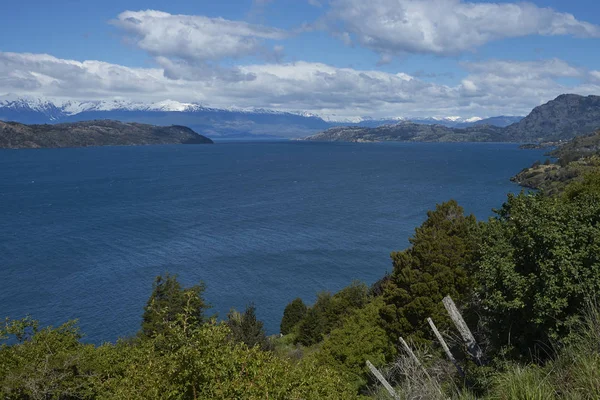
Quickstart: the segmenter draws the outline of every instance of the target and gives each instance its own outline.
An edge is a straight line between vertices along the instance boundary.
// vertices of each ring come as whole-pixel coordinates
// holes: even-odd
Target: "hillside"
[[[163,144],[207,144],[214,143],[208,138],[203,136],[184,126],[175,126],[164,127],[135,123],[125,123],[107,120],[49,125],[27,125],[14,122],[0,122],[0,148],[9,148],[13,149],[26,148],[48,148],[102,146],[107,145],[140,145]]]
[[[511,179],[513,181],[525,187],[541,190],[549,194],[554,194],[562,192],[569,183],[582,180],[584,176],[591,173],[600,171],[600,130],[591,135],[577,137],[552,151],[547,154],[558,159],[558,163],[550,163],[547,161],[543,164],[539,162],[534,163],[531,167],[524,169]]]
[[[351,127],[341,127],[331,128],[318,134],[305,138],[305,140],[314,141],[335,141],[358,142],[399,141],[440,142],[463,142],[470,141],[474,142],[485,141],[503,141],[502,128],[491,126],[483,126],[464,128],[452,128],[440,125],[432,125],[418,124],[410,122],[400,122],[400,123],[373,128]]]
[[[536,107],[528,116],[517,122],[505,127],[488,125],[475,125],[465,128],[447,127],[439,125],[429,125],[404,122],[374,128],[340,127],[333,128],[305,138],[312,141],[338,141],[361,142],[392,141],[469,141],[530,142],[544,142],[568,140],[578,135],[591,133],[600,127],[600,96],[582,96],[569,94],[559,96],[555,99],[543,105]]]
[[[589,134],[600,128],[600,96],[583,96],[572,94],[564,94],[549,102],[533,109],[530,114],[518,123],[510,125],[506,130],[507,140],[520,142],[527,141],[542,142],[564,140],[568,140],[578,135]]]

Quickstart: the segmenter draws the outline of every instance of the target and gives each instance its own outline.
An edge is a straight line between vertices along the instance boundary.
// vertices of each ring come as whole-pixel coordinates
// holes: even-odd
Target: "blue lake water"
[[[207,285],[206,298],[222,318],[232,306],[240,310],[253,301],[269,333],[277,333],[284,306],[298,295],[310,303],[321,290],[337,291],[357,278],[371,284],[392,268],[388,253],[407,247],[408,238],[435,204],[453,198],[479,218],[486,218],[504,201],[507,192],[521,190],[508,179],[524,167],[543,157],[541,150],[520,150],[512,144],[472,144],[260,142],[186,146],[108,147],[69,149],[0,150],[0,316],[21,317],[28,314],[46,324],[56,325],[77,317],[88,342],[101,342],[136,333],[155,276],[166,271],[177,273],[184,284],[191,285],[202,279]]]

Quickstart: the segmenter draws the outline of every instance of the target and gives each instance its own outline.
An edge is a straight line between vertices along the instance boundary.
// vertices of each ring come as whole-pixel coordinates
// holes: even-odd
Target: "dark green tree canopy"
[[[258,320],[256,316],[256,308],[252,303],[246,307],[244,313],[240,313],[234,310],[230,311],[228,317],[227,324],[231,331],[233,340],[239,342],[244,343],[249,347],[259,346],[263,350],[267,350],[270,348],[270,344],[266,336],[262,321]]]
[[[486,224],[479,258],[474,269],[478,285],[475,305],[486,322],[488,335],[497,347],[511,345],[525,354],[536,345],[554,343],[560,338],[567,338],[588,300],[600,294],[600,195],[578,182],[575,188],[564,196],[550,197],[539,194],[532,195],[523,193],[517,196],[510,195],[508,200],[498,212],[498,217]],[[598,187],[595,181],[590,181],[591,188]]]
[[[478,242],[478,225],[474,216],[465,216],[462,207],[452,200],[437,206],[435,210],[428,212],[428,219],[415,231],[415,235],[410,239],[411,247],[403,251],[392,253],[393,271],[383,290],[384,305],[380,312],[386,331],[397,340],[398,335],[420,338],[429,335],[426,318],[432,316],[441,327],[448,320],[441,301],[444,296],[449,295],[456,301],[461,301],[469,292],[472,283],[466,268],[472,261]]]
[[[366,284],[356,281],[333,295],[328,292],[322,292],[318,294],[316,302],[307,312],[305,316],[298,325],[298,335],[295,341],[307,346],[315,344],[319,342],[333,329],[339,326],[344,317],[350,314],[355,310],[362,308],[368,303],[369,297],[369,288]]]
[[[306,314],[307,310],[307,306],[303,302],[301,298],[296,298],[285,307],[282,320],[280,326],[280,330],[281,334],[285,335],[290,333],[295,326],[303,319]]]

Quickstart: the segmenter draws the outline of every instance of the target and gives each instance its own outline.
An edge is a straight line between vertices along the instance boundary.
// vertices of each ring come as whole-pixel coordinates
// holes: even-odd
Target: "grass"
[[[487,371],[481,370],[485,383],[483,392],[476,396],[458,379],[451,364],[439,356],[435,356],[423,349],[416,350],[417,356],[427,367],[427,373],[406,356],[400,356],[395,363],[383,371],[389,381],[394,384],[399,397],[404,400],[444,399],[461,400],[472,400],[476,399],[489,400],[587,400],[600,399],[600,305],[591,302],[585,311],[573,341],[561,348],[555,349],[554,357],[544,365],[539,365],[533,362],[522,364],[507,362],[498,362],[496,369],[491,368]],[[392,397],[381,387],[375,387],[370,395],[373,400],[387,400]],[[470,371],[472,375],[478,371]]]

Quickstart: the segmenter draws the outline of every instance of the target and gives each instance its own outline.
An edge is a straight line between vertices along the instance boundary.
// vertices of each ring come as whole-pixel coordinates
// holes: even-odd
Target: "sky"
[[[23,95],[66,100],[129,100],[139,102],[176,101],[220,108],[265,108],[286,111],[302,111],[337,119],[364,117],[417,117],[525,115],[533,108],[563,93],[600,94],[600,3],[596,0],[535,0],[531,2],[438,0],[179,0],[114,0],[92,1],[60,0],[0,1],[0,95]]]

